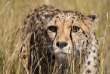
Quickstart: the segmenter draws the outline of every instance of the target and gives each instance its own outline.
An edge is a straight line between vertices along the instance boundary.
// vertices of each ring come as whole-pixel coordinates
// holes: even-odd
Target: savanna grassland
[[[22,69],[20,63],[21,65],[20,55],[20,51],[21,43],[20,38],[21,34],[21,30],[23,27],[23,22],[26,16],[30,11],[39,6],[45,4],[51,5],[62,10],[76,10],[82,13],[86,16],[93,13],[97,14],[99,18],[99,22],[98,23],[95,27],[95,30],[97,37],[99,40],[100,50],[99,48],[100,58],[99,56],[100,62],[100,73],[103,74],[110,74],[110,0],[0,0],[0,74],[21,74]]]

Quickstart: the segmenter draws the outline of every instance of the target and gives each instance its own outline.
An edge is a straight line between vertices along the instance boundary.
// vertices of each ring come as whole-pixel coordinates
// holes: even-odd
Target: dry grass
[[[110,74],[110,54],[109,55],[110,49],[110,29],[109,31],[110,27],[110,0],[0,0],[0,73],[9,74],[22,74],[22,71],[20,63],[21,63],[20,57],[19,52],[20,54],[20,45],[21,47],[20,40],[21,32],[20,32],[22,28],[23,21],[28,13],[34,8],[35,8],[40,5],[45,4],[49,4],[56,7],[57,8],[64,10],[76,10],[81,12],[86,15],[93,13],[94,13],[98,14],[99,18],[99,23],[100,24],[96,25],[96,34],[99,39],[100,45],[100,49],[99,51],[101,55],[100,54],[101,63],[100,70],[101,74]]]

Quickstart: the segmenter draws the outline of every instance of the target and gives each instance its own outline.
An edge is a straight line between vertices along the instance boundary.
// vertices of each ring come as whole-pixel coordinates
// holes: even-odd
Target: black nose
[[[63,48],[67,46],[69,44],[66,42],[59,42],[59,40],[56,44],[56,46],[62,49]]]

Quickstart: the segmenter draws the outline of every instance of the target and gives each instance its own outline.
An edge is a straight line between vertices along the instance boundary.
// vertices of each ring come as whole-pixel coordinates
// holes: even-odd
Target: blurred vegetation
[[[41,5],[46,4],[51,5],[62,10],[76,10],[83,13],[83,14],[87,16],[89,14],[95,13],[98,14],[99,18],[99,22],[97,26],[96,24],[96,34],[99,40],[100,48],[99,53],[100,51],[100,56],[101,64],[100,68],[101,74],[110,74],[110,39],[110,4],[110,0],[0,0],[0,74],[2,74],[4,70],[5,72],[6,70],[6,74],[21,74],[20,61],[21,63],[19,52],[20,54],[20,38],[21,34],[20,30],[22,29],[23,22],[27,14],[33,9]]]

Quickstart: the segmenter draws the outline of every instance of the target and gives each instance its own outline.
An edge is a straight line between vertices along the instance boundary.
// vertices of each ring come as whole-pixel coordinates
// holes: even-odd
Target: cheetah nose
[[[67,46],[69,44],[66,42],[62,42],[58,41],[56,44],[56,46],[60,48],[61,49]]]

